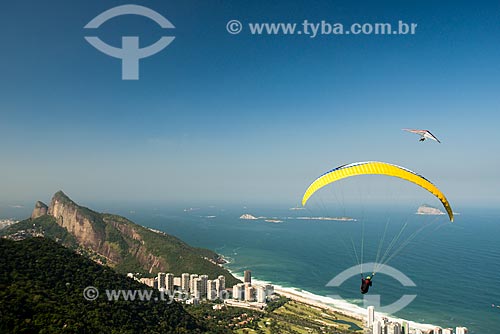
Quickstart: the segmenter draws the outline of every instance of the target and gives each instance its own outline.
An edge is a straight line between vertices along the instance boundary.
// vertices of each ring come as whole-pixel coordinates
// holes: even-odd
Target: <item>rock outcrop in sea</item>
[[[427,205],[423,204],[425,205],[421,205],[417,210],[416,214],[423,215],[445,215],[445,213],[437,208]]]
[[[242,215],[238,218],[245,220],[257,220],[258,218],[250,214],[244,214]]]

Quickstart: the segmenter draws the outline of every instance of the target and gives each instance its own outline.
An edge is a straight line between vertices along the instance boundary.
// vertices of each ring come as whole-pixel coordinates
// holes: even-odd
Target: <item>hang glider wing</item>
[[[411,129],[402,129],[405,131],[416,134],[420,135],[421,138],[420,141],[423,141],[427,139],[431,139],[439,143],[441,143],[429,130]]]

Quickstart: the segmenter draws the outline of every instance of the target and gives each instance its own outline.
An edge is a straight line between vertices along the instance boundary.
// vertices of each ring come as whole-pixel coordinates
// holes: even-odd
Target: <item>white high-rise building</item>
[[[165,290],[166,286],[166,274],[164,273],[158,273],[158,289],[161,290]]]
[[[200,299],[203,294],[204,296],[203,289],[203,283],[201,278],[199,277],[195,277],[192,282],[192,285],[193,289],[192,294],[194,297],[195,298]]]
[[[386,325],[386,333],[389,334],[401,334],[401,326],[399,323],[391,322]]]
[[[220,283],[218,278],[212,281],[212,285],[211,289],[213,293],[213,298],[214,300],[219,298],[219,292],[218,294],[219,288]]]
[[[246,285],[245,283],[245,301],[255,301],[255,296],[254,298],[255,293],[255,289],[252,285],[247,283]]]
[[[381,322],[380,321],[376,321],[373,323],[372,334],[383,334]]]
[[[455,329],[456,334],[466,334],[468,333],[468,329],[465,327],[456,327],[456,331]]]
[[[225,278],[223,275],[219,275],[217,279],[217,288],[216,286],[217,296],[218,298],[222,299],[226,296],[223,296],[223,292],[224,292],[226,288],[225,282]]]
[[[167,273],[165,276],[165,289],[168,291],[174,291],[174,275],[171,273]]]
[[[274,286],[270,284],[266,284],[265,287],[266,291],[266,295],[269,296],[273,294],[274,292]]]
[[[189,273],[183,273],[181,276],[181,289],[186,292],[189,291],[189,287],[190,277]]]
[[[216,280],[207,280],[207,292],[206,292],[208,301],[209,300],[215,300],[217,297],[217,289],[216,291],[217,284]]]
[[[244,273],[244,283],[251,283],[251,271],[249,270],[245,270]]]
[[[211,295],[211,288],[213,280],[207,280],[207,288],[206,292],[207,300],[212,300]]]
[[[367,327],[370,328],[372,327],[375,319],[375,310],[374,306],[368,306],[367,311]]]
[[[257,286],[256,289],[256,301],[260,303],[266,303],[266,290],[264,286]]]
[[[219,298],[220,296],[219,288],[220,286],[220,282],[218,278],[213,280],[213,283],[215,287],[215,297],[216,295],[215,299]]]
[[[409,334],[410,329],[409,324],[407,321],[403,321],[402,324],[402,333],[405,334]]]
[[[225,283],[225,276],[221,275],[219,275],[217,279],[218,279],[221,285],[221,289],[225,289],[226,288]]]
[[[243,300],[244,298],[245,285],[243,283],[239,283],[239,284],[233,286],[233,299],[238,300]]]
[[[442,334],[453,334],[453,328],[447,328],[442,330]]]
[[[181,277],[174,277],[173,279],[173,283],[174,287],[177,286],[177,287],[181,287]]]
[[[433,329],[433,333],[436,334],[442,334],[442,328],[440,327],[436,327]]]
[[[190,277],[190,282],[189,289],[190,293],[194,293],[194,279],[199,277],[198,276],[197,274],[191,274]]]
[[[202,283],[201,292],[201,297],[199,298],[203,298],[207,297],[207,288],[208,276],[206,275],[202,275],[198,278],[200,278]]]

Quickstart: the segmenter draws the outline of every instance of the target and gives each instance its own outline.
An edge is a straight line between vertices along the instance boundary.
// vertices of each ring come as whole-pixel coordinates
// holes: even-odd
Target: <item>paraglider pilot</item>
[[[372,273],[372,276],[366,276],[366,278],[363,277],[363,275],[361,275],[361,287],[360,289],[362,294],[366,294],[369,290],[369,287],[372,286],[372,280],[375,274],[376,273]]]

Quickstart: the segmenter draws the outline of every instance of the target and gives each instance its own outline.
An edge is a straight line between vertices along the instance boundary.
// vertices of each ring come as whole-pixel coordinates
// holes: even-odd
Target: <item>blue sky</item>
[[[7,2],[0,13],[2,51],[0,55],[0,126],[1,182],[0,203],[13,203],[48,198],[59,189],[82,201],[119,200],[202,202],[298,202],[308,184],[326,170],[352,161],[379,160],[399,164],[421,173],[438,185],[452,202],[500,204],[500,134],[497,128],[500,123],[500,3],[413,1],[323,1],[311,6],[309,1],[144,1],[137,3],[158,11],[173,23],[174,42],[163,51],[140,62],[140,81],[122,81],[120,61],[102,54],[86,42],[84,25],[104,10],[132,2],[116,1],[26,1]],[[419,24],[415,36],[274,36],[252,36],[247,30],[236,36],[226,32],[226,22],[236,18],[244,24],[255,22],[341,22],[347,25],[357,22],[413,22]],[[111,19],[95,33],[107,43],[118,46],[123,35],[139,35],[143,47],[163,36],[159,26],[145,18],[128,16]],[[416,136],[400,131],[405,127],[430,129],[444,143],[418,142]]]

